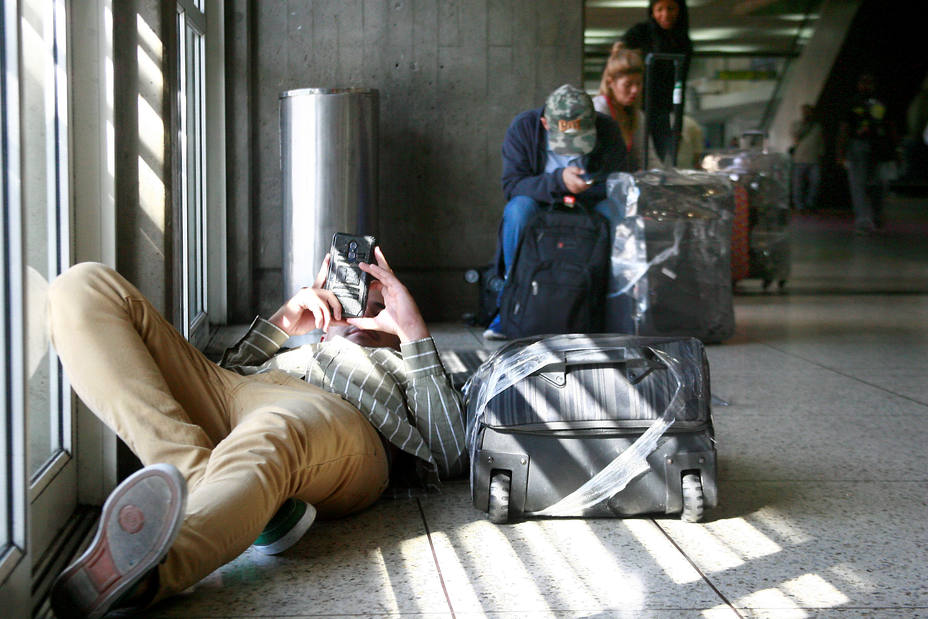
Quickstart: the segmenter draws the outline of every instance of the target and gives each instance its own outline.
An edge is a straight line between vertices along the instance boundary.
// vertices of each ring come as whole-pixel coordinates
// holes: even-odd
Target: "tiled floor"
[[[784,292],[763,293],[757,281],[742,282],[736,301],[737,333],[729,342],[709,348],[713,393],[730,405],[714,407],[720,463],[720,504],[703,523],[689,524],[670,517],[617,520],[534,520],[512,525],[495,526],[471,506],[467,482],[449,484],[446,494],[419,500],[381,502],[365,512],[341,521],[316,523],[305,538],[284,556],[266,557],[250,550],[209,577],[193,591],[154,610],[153,617],[499,616],[504,617],[928,617],[928,263],[928,200],[894,199],[888,231],[873,237],[854,237],[845,214],[795,218],[793,273]],[[435,335],[443,348],[481,348],[479,330],[453,325],[435,325]]]

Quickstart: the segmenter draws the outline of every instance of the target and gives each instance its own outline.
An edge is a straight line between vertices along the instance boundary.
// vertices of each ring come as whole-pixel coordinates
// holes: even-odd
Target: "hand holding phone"
[[[373,252],[376,242],[374,236],[336,233],[333,237],[330,253],[329,269],[324,287],[333,292],[341,305],[343,317],[358,317],[363,315],[366,307],[369,287],[369,275],[360,269],[359,262],[370,263],[374,261]]]

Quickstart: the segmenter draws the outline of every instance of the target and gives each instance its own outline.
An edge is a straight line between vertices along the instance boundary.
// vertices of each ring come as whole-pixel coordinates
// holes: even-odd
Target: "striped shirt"
[[[286,333],[258,316],[245,335],[232,347],[225,351],[220,365],[243,374],[280,370],[301,378],[311,384],[341,396],[356,407],[391,445],[416,458],[416,476],[428,489],[438,488],[438,476],[445,478],[463,475],[466,471],[466,454],[462,408],[459,396],[453,388],[440,360],[432,337],[401,344],[401,352],[386,348],[367,348],[341,338],[278,352],[288,337]]]

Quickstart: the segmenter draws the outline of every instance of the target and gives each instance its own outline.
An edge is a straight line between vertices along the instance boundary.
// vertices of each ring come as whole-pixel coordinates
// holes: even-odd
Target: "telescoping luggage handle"
[[[685,63],[685,55],[681,54],[661,53],[653,52],[647,55],[645,59],[645,81],[650,82],[654,63],[661,61],[669,61],[674,63],[674,85],[672,99],[674,118],[671,129],[672,133],[672,142],[670,163],[672,167],[676,166],[677,152],[682,128],[684,101],[685,96],[683,83]],[[649,121],[652,115],[653,103],[653,96],[646,96],[652,89],[646,85],[645,108],[646,116],[644,142],[644,169],[648,169],[649,157]]]
[[[472,460],[475,456],[478,433],[487,403],[495,396],[519,381],[545,367],[554,364],[592,362],[603,359],[604,355],[612,355],[621,359],[666,368],[673,382],[673,394],[664,410],[638,439],[591,479],[555,504],[528,515],[547,516],[565,516],[578,513],[618,493],[633,480],[650,469],[646,458],[657,446],[658,441],[673,423],[679,412],[685,410],[682,363],[668,353],[651,346],[598,346],[592,339],[580,337],[563,347],[549,347],[544,339],[527,346],[516,354],[500,363],[491,363],[492,358],[485,362],[464,388],[467,393],[473,384],[480,384],[473,415],[468,415],[467,437]]]

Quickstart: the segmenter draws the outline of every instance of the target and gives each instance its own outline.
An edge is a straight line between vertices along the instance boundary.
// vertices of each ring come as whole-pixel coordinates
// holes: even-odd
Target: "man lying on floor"
[[[283,551],[298,541],[316,516],[331,518],[356,512],[374,503],[393,479],[416,480],[421,488],[437,488],[438,478],[462,475],[467,468],[461,400],[451,386],[419,309],[377,248],[376,263],[360,267],[374,278],[364,318],[341,319],[341,304],[324,288],[328,256],[312,288],[303,288],[267,321],[257,317],[246,335],[215,365],[186,341],[127,280],[100,264],[78,264],[56,279],[49,291],[49,333],[71,385],[86,405],[127,444],[147,467],[127,478],[106,500],[96,537],[88,550],[62,572],[53,588],[52,603],[58,616],[100,616],[113,607],[144,607],[189,587],[254,544],[269,554]],[[276,354],[287,338],[316,328],[324,330],[323,342]]]

